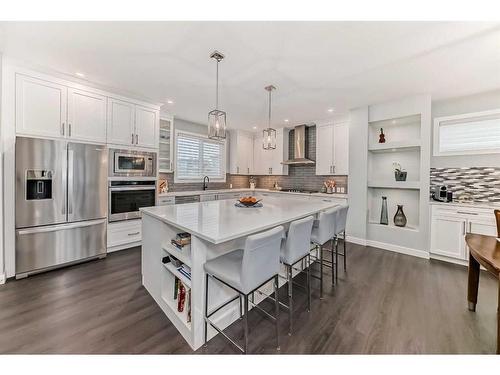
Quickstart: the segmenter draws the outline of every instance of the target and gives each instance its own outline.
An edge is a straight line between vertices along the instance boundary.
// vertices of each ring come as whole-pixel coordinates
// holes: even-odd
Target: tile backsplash
[[[347,193],[348,181],[348,176],[317,176],[315,173],[315,165],[289,165],[289,174],[284,176],[255,175],[257,188],[272,188],[275,182],[285,189],[320,190],[325,180],[330,179],[334,179],[338,187],[343,187],[345,193]],[[209,189],[228,189],[231,183],[233,188],[249,188],[249,176],[227,174],[225,183],[210,182]],[[161,173],[160,178],[167,179],[169,186],[169,191],[179,191],[202,190],[203,185],[202,181],[194,183],[174,183],[174,177],[173,173],[165,174]],[[308,146],[307,157],[312,160],[316,160],[316,127],[312,126],[307,129]],[[289,135],[289,157],[293,158],[294,153],[293,146],[293,129]]]
[[[461,196],[469,196],[473,201],[480,202],[500,202],[500,168],[496,167],[464,167],[460,168],[430,168],[430,184],[431,188],[434,186],[446,185],[453,193],[454,199],[458,199]]]

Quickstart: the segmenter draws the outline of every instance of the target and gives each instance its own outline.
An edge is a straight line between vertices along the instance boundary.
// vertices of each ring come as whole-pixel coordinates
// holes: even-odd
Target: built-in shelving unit
[[[374,121],[369,121],[368,128],[368,177],[367,181],[368,195],[368,223],[375,231],[406,232],[418,232],[420,224],[420,191],[422,187],[421,180],[421,115],[413,115],[390,118]],[[407,219],[407,225],[403,227],[398,227],[394,225],[393,219],[397,209],[397,205],[403,205],[403,210]],[[389,225],[380,225],[380,215],[382,204],[382,197],[387,197]],[[396,181],[394,174],[394,168],[393,163],[398,163],[407,173],[406,181]],[[386,143],[378,143],[381,127],[384,131]]]
[[[158,167],[159,171],[165,173],[169,173],[173,171],[173,118],[161,116],[160,118],[159,137],[159,144]]]

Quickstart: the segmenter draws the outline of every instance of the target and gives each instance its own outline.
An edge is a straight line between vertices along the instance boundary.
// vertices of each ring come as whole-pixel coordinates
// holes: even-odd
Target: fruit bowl
[[[256,204],[262,200],[257,200],[257,198],[249,196],[250,197],[243,197],[238,200],[240,204],[247,206],[252,206]]]

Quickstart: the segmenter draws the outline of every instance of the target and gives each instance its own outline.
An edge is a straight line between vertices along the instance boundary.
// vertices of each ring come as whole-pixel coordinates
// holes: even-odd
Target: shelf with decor
[[[416,151],[420,149],[420,140],[419,139],[415,140],[408,140],[396,141],[381,143],[370,143],[368,149],[370,152],[377,153],[388,152],[392,153],[397,152]]]
[[[380,222],[374,221],[369,221],[369,225],[377,227],[382,229],[395,230],[399,230],[413,232],[418,232],[419,228],[414,226],[410,226],[406,225],[405,227],[399,227],[391,223],[387,224],[388,225],[382,224],[378,223]]]
[[[372,180],[368,181],[368,187],[371,188],[377,188],[396,189],[400,189],[419,190],[420,188],[420,182],[418,181],[379,181],[377,180],[371,181]]]
[[[178,320],[180,322],[190,331],[191,329],[191,324],[190,311],[192,302],[191,287],[191,283],[182,274],[179,278],[179,273],[171,263],[167,263],[164,267],[162,274],[161,287],[161,300],[167,305],[170,310]],[[182,283],[184,290],[184,300],[182,304],[179,300],[180,294],[180,286],[179,282]],[[179,305],[181,305],[181,311],[179,311]]]
[[[160,173],[169,173],[173,172],[173,132],[174,128],[173,117],[161,116],[160,119],[159,144],[158,163],[158,169]]]

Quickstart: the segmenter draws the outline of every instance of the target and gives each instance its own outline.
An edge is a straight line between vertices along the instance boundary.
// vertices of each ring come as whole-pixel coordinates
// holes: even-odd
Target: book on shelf
[[[181,266],[176,269],[184,276],[190,280],[191,280],[191,269],[186,264],[182,264]]]
[[[191,291],[192,290],[188,289],[187,294],[186,302],[187,318],[187,322],[190,323],[191,321]]]
[[[174,285],[174,290],[173,299],[176,300],[178,295],[178,291],[180,280],[176,277],[175,276]]]
[[[186,289],[182,283],[183,282],[179,282],[178,300],[177,307],[178,312],[182,312],[184,311],[186,295]]]

